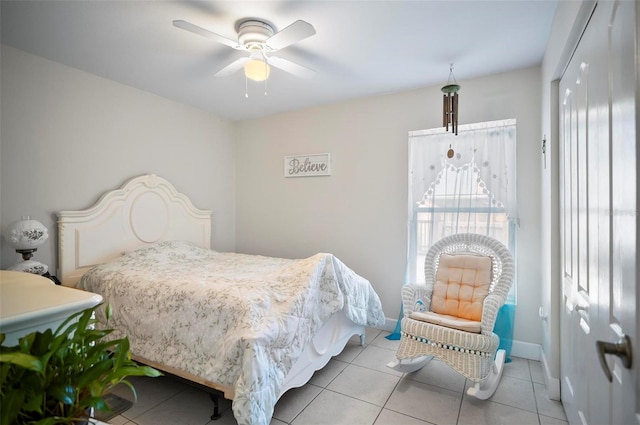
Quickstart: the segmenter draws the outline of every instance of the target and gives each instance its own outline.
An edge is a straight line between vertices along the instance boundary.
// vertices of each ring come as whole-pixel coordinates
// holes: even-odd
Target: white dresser
[[[20,337],[35,331],[43,331],[50,327],[54,331],[62,322],[72,314],[94,306],[102,302],[102,296],[77,289],[55,285],[50,279],[30,273],[0,270],[0,333],[6,333],[6,338],[2,345],[9,346],[16,345]]]

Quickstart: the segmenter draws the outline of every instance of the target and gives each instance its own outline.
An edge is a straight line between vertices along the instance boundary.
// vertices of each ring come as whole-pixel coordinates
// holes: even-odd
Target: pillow
[[[491,282],[491,273],[492,261],[491,257],[471,254],[441,254],[432,295],[431,312],[452,316],[474,321],[481,321],[483,302],[488,293]]]

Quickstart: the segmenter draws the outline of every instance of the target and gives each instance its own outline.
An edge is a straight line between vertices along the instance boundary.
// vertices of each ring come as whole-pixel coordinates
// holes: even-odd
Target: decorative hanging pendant
[[[458,134],[458,92],[461,87],[457,82],[453,74],[453,65],[451,65],[449,77],[446,85],[440,90],[444,93],[443,98],[443,125],[448,132],[450,124],[452,132],[456,135]]]
[[[453,158],[454,154],[454,150],[453,149],[452,150],[451,143],[447,152],[447,156],[449,159]]]

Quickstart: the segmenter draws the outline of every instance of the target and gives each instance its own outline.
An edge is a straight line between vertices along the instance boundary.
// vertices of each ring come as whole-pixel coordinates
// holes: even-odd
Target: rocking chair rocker
[[[475,386],[468,389],[467,394],[483,400],[491,397],[499,384],[505,360],[505,350],[498,350],[499,338],[493,331],[498,311],[505,302],[513,281],[513,261],[509,250],[497,240],[480,234],[457,234],[441,239],[430,248],[425,259],[425,273],[426,285],[407,284],[402,288],[403,312],[400,344],[396,354],[397,359],[386,366],[405,373],[413,372],[423,367],[433,356],[442,360],[459,373],[475,382]]]

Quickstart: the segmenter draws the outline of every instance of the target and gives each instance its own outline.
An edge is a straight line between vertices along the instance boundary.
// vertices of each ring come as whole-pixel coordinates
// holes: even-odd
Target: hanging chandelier
[[[446,85],[442,87],[441,91],[443,92],[443,125],[448,132],[450,125],[452,131],[456,136],[458,133],[458,91],[462,88],[458,85],[453,72],[453,64],[451,64],[449,77]]]

